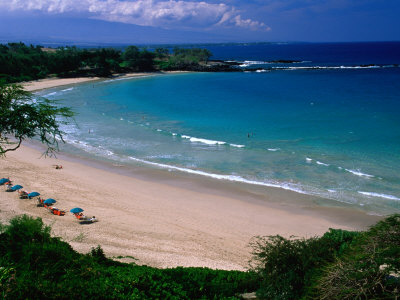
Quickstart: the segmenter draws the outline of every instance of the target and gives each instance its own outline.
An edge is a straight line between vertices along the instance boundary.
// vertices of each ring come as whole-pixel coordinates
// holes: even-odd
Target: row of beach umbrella
[[[52,198],[49,198],[45,200],[44,199],[43,204],[49,205],[52,205],[56,203],[57,202],[56,200]],[[40,193],[38,192],[32,192],[25,195],[30,199],[40,196]],[[20,185],[15,185],[11,187],[7,190],[13,191],[17,191],[22,189],[24,187]],[[70,210],[70,212],[74,214],[80,213],[84,211],[82,208],[76,207]],[[11,183],[10,179],[8,178],[1,178],[0,181],[0,185],[3,185],[7,183]]]

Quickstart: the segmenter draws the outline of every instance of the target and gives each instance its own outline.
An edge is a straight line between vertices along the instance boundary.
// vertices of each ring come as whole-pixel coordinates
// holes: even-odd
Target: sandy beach
[[[17,193],[4,193],[5,187],[0,187],[0,222],[5,223],[16,215],[25,214],[42,218],[45,223],[52,226],[53,233],[72,245],[75,250],[85,253],[100,244],[108,257],[125,257],[122,261],[161,267],[192,266],[245,270],[251,257],[251,249],[248,245],[252,237],[259,235],[275,235],[309,237],[322,234],[330,228],[340,228],[350,230],[364,230],[381,218],[346,207],[332,207],[320,205],[322,199],[274,188],[264,188],[251,192],[244,186],[167,172],[149,171],[145,175],[116,172],[106,166],[96,165],[60,153],[56,158],[42,157],[42,151],[32,147],[22,146],[18,151],[7,153],[6,157],[0,159],[0,177],[10,177],[14,184],[21,184],[27,192],[38,191],[43,198],[53,198],[57,200],[56,207],[67,211],[65,216],[53,216],[47,209],[36,206],[36,200],[20,200]],[[83,225],[68,211],[74,207],[82,207],[87,217],[95,216],[100,222]],[[55,79],[30,84],[26,89],[35,90],[57,86]],[[80,83],[82,79],[68,80],[60,79],[59,84],[65,85]],[[59,170],[54,168],[55,163],[64,167]]]
[[[25,90],[31,92],[57,87],[64,86],[68,86],[88,82],[93,81],[104,80],[99,77],[79,77],[75,78],[48,78],[39,80],[24,82],[22,84]],[[156,72],[158,73],[153,72],[143,73],[131,73],[117,74],[112,77],[114,78],[121,78],[140,77],[152,75],[158,75],[166,73],[183,73],[180,71],[171,71],[167,72]]]
[[[57,200],[56,207],[69,211],[73,207],[80,207],[84,209],[87,216],[96,216],[100,222],[86,225],[81,225],[70,212],[61,217],[50,214],[45,208],[36,207],[36,200],[20,200],[17,193],[0,191],[0,219],[3,224],[15,215],[26,214],[36,217],[40,217],[53,228],[53,234],[68,242],[78,251],[85,253],[100,244],[108,257],[131,256],[137,259],[137,263],[160,267],[189,266],[202,266],[214,268],[243,270],[247,268],[251,250],[248,246],[250,239],[257,235],[271,235],[280,234],[287,237],[291,235],[306,237],[323,234],[329,228],[364,229],[380,219],[360,212],[348,211],[342,208],[319,208],[311,203],[305,206],[280,205],[267,198],[291,197],[298,198],[303,204],[307,197],[290,192],[272,189],[261,202],[245,193],[231,194],[222,192],[218,193],[205,188],[180,187],[157,180],[145,180],[111,172],[74,161],[57,158],[41,157],[41,152],[27,147],[21,149],[8,155],[0,160],[1,176],[9,176],[15,184],[21,184],[27,192],[38,191],[45,198],[53,198]],[[54,163],[64,166],[61,170],[55,170]]]

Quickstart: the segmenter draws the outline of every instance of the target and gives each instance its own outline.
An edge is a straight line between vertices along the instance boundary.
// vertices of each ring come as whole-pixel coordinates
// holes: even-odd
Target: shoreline
[[[45,223],[52,226],[52,233],[70,244],[77,252],[88,253],[92,247],[100,245],[108,257],[114,258],[118,256],[134,257],[138,260],[126,258],[121,261],[161,267],[189,266],[241,270],[247,270],[251,250],[248,245],[252,237],[260,235],[274,235],[306,237],[321,235],[331,228],[338,228],[350,230],[364,230],[382,218],[345,205],[338,205],[326,199],[271,187],[249,187],[245,184],[241,184],[210,179],[184,173],[146,168],[126,168],[88,158],[84,158],[65,153],[57,154],[58,158],[41,157],[44,147],[33,142],[0,159],[1,177],[9,177],[17,184],[21,184],[28,192],[37,191],[45,198],[57,199],[56,207],[66,210],[67,214],[62,217],[51,215],[46,209],[36,206],[36,200],[20,200],[15,193],[6,193],[0,190],[0,219],[3,224],[14,216],[25,213],[35,217],[41,217]],[[47,79],[29,85],[32,91],[102,79],[97,78],[71,79]],[[83,207],[88,217],[95,215],[100,222],[82,226],[68,211],[75,206]],[[148,76],[148,72],[122,75],[116,78]],[[64,165],[62,170],[54,170],[53,164]]]
[[[223,269],[246,270],[251,250],[248,245],[252,237],[260,235],[274,235],[306,237],[321,235],[331,228],[340,228],[350,230],[364,230],[382,218],[342,207],[324,207],[314,203],[317,198],[272,188],[265,189],[265,194],[252,194],[239,187],[188,176],[159,174],[151,171],[145,176],[129,176],[114,172],[106,166],[99,168],[70,155],[59,154],[58,158],[41,157],[42,152],[30,147],[23,147],[0,160],[1,176],[10,176],[14,183],[23,185],[28,192],[37,191],[45,198],[53,198],[57,200],[56,207],[68,211],[64,217],[51,215],[45,208],[36,207],[36,200],[21,200],[16,193],[6,193],[0,190],[0,218],[2,223],[6,222],[15,215],[26,214],[36,217],[41,217],[45,223],[52,225],[52,233],[70,244],[76,250],[83,253],[89,252],[91,248],[100,245],[108,257],[127,256],[136,258],[135,263],[161,267],[193,266]],[[95,215],[99,222],[88,225],[81,225],[68,210],[77,206],[83,208],[88,216]],[[51,166],[55,164],[63,165],[63,169],[57,170]],[[133,262],[127,258],[121,261]]]
[[[47,89],[60,87],[65,86],[69,86],[84,83],[96,81],[104,81],[112,79],[119,79],[140,77],[149,76],[168,74],[185,73],[190,73],[186,71],[169,71],[167,72],[146,72],[130,73],[116,74],[110,78],[102,77],[86,77],[64,78],[48,78],[37,80],[25,82],[21,83],[25,91],[34,92]]]

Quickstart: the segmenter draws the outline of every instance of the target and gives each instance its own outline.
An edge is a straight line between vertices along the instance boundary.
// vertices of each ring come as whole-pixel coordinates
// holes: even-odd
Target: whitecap
[[[346,66],[340,65],[342,66],[298,66],[294,67],[292,66],[288,67],[284,66],[280,67],[274,67],[270,69],[281,70],[324,70],[324,69],[328,70],[332,69],[333,70],[343,69],[344,70],[350,70],[355,69],[353,70],[362,69],[371,69],[382,68],[395,67],[395,65],[366,65]]]
[[[331,165],[318,161],[315,162],[319,165],[327,166],[329,166]]]
[[[47,97],[50,96],[55,95],[58,93],[56,92],[52,92],[43,96],[43,97]]]
[[[312,160],[311,158],[306,157],[306,161],[309,162],[313,161]]]
[[[371,178],[376,177],[374,176],[369,174],[363,173],[357,170],[345,169],[346,171],[351,173],[357,176]]]
[[[368,192],[358,191],[359,194],[362,194],[367,196],[376,197],[392,200],[395,200],[400,201],[400,198],[397,197],[392,195],[376,193],[372,192]]]
[[[220,141],[210,140],[206,139],[193,137],[186,135],[181,135],[181,138],[185,139],[189,139],[191,141],[189,142],[197,143],[201,143],[209,145],[223,145],[227,143],[223,141]]]
[[[157,129],[157,132],[162,132],[162,130],[161,129]]]
[[[217,141],[205,139],[192,137],[189,139],[191,142],[198,143],[202,143],[210,145],[223,145],[227,143],[222,141]]]
[[[281,149],[279,148],[269,148],[266,150],[273,152],[279,151]]]
[[[269,183],[246,179],[240,176],[234,175],[224,175],[204,172],[204,171],[197,170],[169,165],[157,163],[140,159],[130,156],[128,158],[134,161],[161,168],[170,170],[174,170],[183,172],[191,174],[199,175],[220,180],[224,180],[229,181],[255,185],[270,187],[280,188],[304,194],[307,194],[300,185],[287,183]]]
[[[245,146],[246,145],[233,144],[229,144],[230,146],[240,148],[244,148]]]
[[[71,88],[63,89],[62,92],[70,91],[74,89],[72,86]]]
[[[257,65],[264,64],[268,64],[268,62],[262,61],[256,61],[247,60],[243,61],[238,63],[240,63],[239,67],[249,67],[251,65]]]

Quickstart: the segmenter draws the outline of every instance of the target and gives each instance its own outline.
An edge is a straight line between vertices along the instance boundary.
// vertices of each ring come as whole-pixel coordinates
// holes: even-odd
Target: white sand
[[[178,187],[156,180],[145,180],[121,175],[68,160],[41,157],[41,152],[27,147],[23,147],[17,151],[7,154],[6,158],[0,159],[0,177],[8,176],[17,184],[22,184],[27,192],[38,191],[45,198],[53,198],[57,200],[56,207],[67,210],[77,206],[83,208],[88,216],[96,216],[100,222],[82,226],[70,212],[61,217],[50,214],[45,208],[36,207],[36,200],[21,200],[16,193],[7,193],[0,190],[0,219],[2,223],[16,215],[25,213],[37,217],[42,217],[46,224],[51,224],[55,235],[70,243],[76,250],[86,253],[93,247],[101,245],[107,256],[132,256],[138,259],[138,263],[161,267],[188,266],[201,266],[226,269],[246,269],[251,250],[248,246],[250,239],[257,235],[271,235],[280,234],[286,236],[294,235],[308,237],[324,233],[328,228],[361,229],[375,222],[378,218],[360,213],[350,213],[347,218],[339,217],[343,210],[320,211],[313,206],[295,208],[248,200],[245,196],[239,195],[235,197],[210,192],[206,189]],[[296,194],[275,190],[275,194],[287,197],[300,197]],[[62,165],[64,169],[56,170],[54,164]]]

